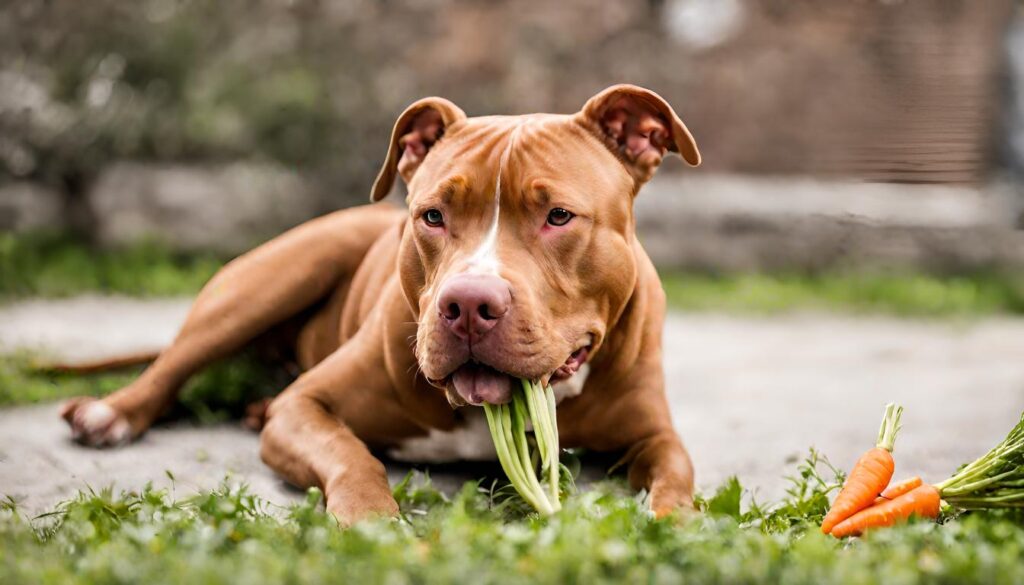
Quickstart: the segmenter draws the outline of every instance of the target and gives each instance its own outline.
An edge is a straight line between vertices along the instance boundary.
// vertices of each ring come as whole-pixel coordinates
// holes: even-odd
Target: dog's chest
[[[441,431],[433,428],[426,436],[408,439],[387,452],[389,457],[399,461],[425,463],[441,463],[459,461],[491,461],[497,458],[495,448],[487,424],[483,409],[478,407],[465,408],[463,423],[451,431]],[[557,401],[580,394],[589,370],[589,364],[584,364],[576,374],[568,380],[555,384],[553,388]]]
[[[466,408],[462,424],[451,431],[431,430],[427,436],[410,438],[404,441],[398,446],[388,451],[388,457],[401,461],[427,463],[439,463],[457,461],[487,461],[496,459],[496,453],[482,408],[473,407]]]

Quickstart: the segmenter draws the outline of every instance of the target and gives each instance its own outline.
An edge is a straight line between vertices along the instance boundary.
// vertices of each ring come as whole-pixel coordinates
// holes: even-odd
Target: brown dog
[[[293,349],[305,372],[270,404],[261,438],[262,460],[296,486],[318,486],[325,492],[327,508],[346,524],[371,514],[397,513],[383,466],[369,449],[384,449],[394,457],[429,461],[494,457],[478,404],[508,402],[513,377],[551,381],[559,396],[558,423],[562,446],[625,452],[631,485],[649,490],[652,509],[659,515],[691,504],[693,474],[688,454],[673,429],[664,392],[661,346],[665,301],[657,273],[634,235],[633,197],[655,171],[666,152],[677,152],[692,166],[701,161],[693,138],[666,101],[648,90],[622,84],[595,95],[577,114],[469,118],[447,99],[426,98],[410,106],[396,121],[386,160],[371,193],[375,202],[387,196],[398,174],[408,184],[408,211],[381,204],[340,211],[309,222],[230,262],[201,291],[177,339],[133,384],[101,400],[74,399],[63,410],[77,440],[96,446],[120,444],[143,433],[172,402],[185,379],[215,359],[231,354],[273,327],[288,321],[299,326]]]

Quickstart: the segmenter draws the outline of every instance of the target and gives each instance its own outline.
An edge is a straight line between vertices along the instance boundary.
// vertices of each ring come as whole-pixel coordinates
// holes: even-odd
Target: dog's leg
[[[610,401],[602,411],[586,415],[567,411],[568,419],[587,418],[587,432],[579,437],[582,446],[599,451],[626,451],[619,464],[628,464],[628,479],[632,489],[648,491],[651,509],[658,518],[679,509],[686,510],[693,508],[694,475],[690,457],[672,426],[667,400],[660,386],[649,386],[640,391],[622,393],[621,399]],[[560,412],[559,420],[564,419]]]
[[[666,393],[662,354],[662,332],[665,315],[665,297],[653,266],[647,261],[640,269],[646,283],[624,314],[619,324],[619,335],[616,340],[608,339],[608,346],[613,350],[603,356],[603,372],[597,362],[587,381],[594,380],[597,387],[584,386],[582,397],[592,394],[588,400],[581,400],[578,407],[571,403],[566,404],[567,416],[569,435],[577,434],[583,446],[600,451],[626,451],[620,463],[628,464],[628,479],[634,489],[648,491],[651,510],[659,517],[677,510],[693,510],[694,473],[690,457],[674,429]],[[559,423],[563,420],[560,410]]]
[[[656,517],[662,517],[677,510],[689,510],[693,508],[694,475],[691,461],[676,432],[670,429],[656,432],[634,444],[626,454],[625,459],[629,464],[628,477],[630,485],[635,489],[646,489],[650,496],[650,506]]]
[[[261,459],[288,482],[299,487],[319,487],[325,494],[327,508],[344,526],[371,515],[397,515],[398,507],[391,493],[383,464],[372,455],[363,440],[385,443],[391,438],[415,431],[415,425],[404,415],[401,407],[390,398],[394,395],[386,369],[382,347],[375,331],[360,330],[356,337],[301,377],[271,403],[267,413],[267,420],[261,435]],[[369,329],[380,329],[370,324]]]
[[[180,388],[191,375],[214,360],[230,355],[274,325],[296,314],[331,292],[343,278],[351,277],[374,240],[397,219],[394,211],[372,206],[337,212],[306,223],[230,262],[210,280],[198,296],[174,342],[131,384],[103,399],[77,398],[65,404],[62,415],[68,422],[77,441],[96,446],[121,444],[144,432],[174,401]]]
[[[273,401],[268,418],[261,436],[261,459],[291,484],[301,487],[319,487],[325,495],[327,508],[344,526],[373,514],[396,516],[399,508],[392,495],[384,466],[355,435],[350,429],[333,416],[320,401],[308,396],[301,395]]]
[[[628,479],[634,489],[648,491],[652,512],[661,517],[675,510],[690,510],[693,506],[694,473],[690,458],[673,426],[665,391],[659,328],[648,327],[638,344],[631,346],[617,346],[604,365],[605,371],[592,370],[582,394],[587,400],[568,401],[559,407],[559,427],[568,445],[577,445],[597,451],[626,451],[619,464],[628,464]]]

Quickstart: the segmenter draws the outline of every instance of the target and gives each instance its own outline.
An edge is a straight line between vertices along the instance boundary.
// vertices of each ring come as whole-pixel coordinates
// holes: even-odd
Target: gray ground
[[[961,322],[819,315],[767,317],[673,314],[665,332],[668,387],[674,418],[693,456],[700,486],[711,487],[734,473],[763,497],[777,497],[786,486],[782,476],[793,469],[792,460],[814,445],[845,469],[873,442],[883,406],[888,400],[905,404],[904,427],[897,446],[898,477],[916,472],[933,481],[945,477],[960,463],[983,453],[1004,436],[1024,408],[1024,320],[1006,318]],[[258,461],[256,436],[232,424],[201,428],[184,422],[152,430],[138,443],[120,450],[96,451],[72,445],[53,404],[0,410],[0,493],[22,498],[27,509],[39,511],[85,486],[139,487],[148,481],[166,485],[165,469],[174,472],[178,494],[217,484],[227,473],[273,500],[283,503],[298,497]],[[184,300],[143,301],[114,298],[85,297],[66,301],[36,301],[0,307],[0,352],[27,345],[78,359],[159,346],[169,341],[189,304]],[[433,471],[434,479],[450,486],[477,473],[463,468]],[[392,465],[393,480],[408,468]]]

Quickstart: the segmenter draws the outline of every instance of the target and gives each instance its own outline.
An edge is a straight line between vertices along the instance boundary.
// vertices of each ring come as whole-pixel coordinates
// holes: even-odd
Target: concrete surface
[[[904,426],[897,445],[898,476],[919,473],[929,480],[943,479],[959,464],[986,452],[1014,425],[1024,406],[1024,320],[1007,318],[962,322],[803,314],[771,317],[672,314],[667,322],[665,357],[670,401],[676,423],[693,456],[700,486],[709,488],[735,473],[763,499],[781,496],[786,485],[783,476],[793,471],[793,461],[813,445],[845,469],[874,442],[884,403],[895,400],[905,405]],[[0,493],[16,496],[30,511],[40,511],[87,485],[138,488],[147,482],[168,485],[165,469],[174,472],[178,494],[216,485],[226,475],[249,482],[256,491],[281,504],[299,497],[258,461],[257,436],[232,424],[201,427],[184,421],[155,429],[138,442],[121,450],[95,451],[72,444],[53,404],[0,410]],[[189,301],[146,301],[92,297],[62,301],[37,301],[0,307],[0,352],[22,345],[45,346],[58,354],[86,360],[107,353],[154,346],[171,338]],[[456,466],[432,470],[434,480],[447,489],[488,470]],[[399,479],[409,467],[389,464],[392,481]]]

